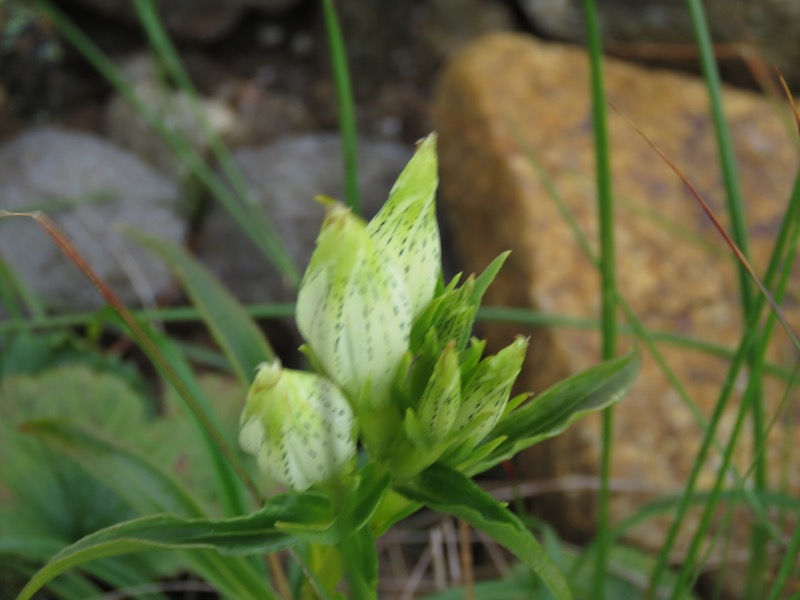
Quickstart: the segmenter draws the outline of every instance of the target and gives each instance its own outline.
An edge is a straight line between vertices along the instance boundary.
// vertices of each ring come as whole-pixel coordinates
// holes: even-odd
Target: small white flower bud
[[[257,456],[259,467],[270,477],[294,490],[302,491],[314,484],[328,480],[344,471],[349,461],[355,456],[356,448],[355,422],[351,406],[338,388],[331,382],[316,374],[282,369],[278,361],[262,364],[248,393],[247,402],[241,418],[239,441],[243,450]]]

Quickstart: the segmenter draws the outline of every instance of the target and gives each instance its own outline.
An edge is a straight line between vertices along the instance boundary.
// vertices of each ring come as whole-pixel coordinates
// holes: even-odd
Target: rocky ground
[[[441,132],[442,219],[453,264],[478,272],[502,249],[515,251],[490,298],[493,303],[541,309],[587,319],[597,314],[596,273],[549,202],[530,156],[540,161],[590,236],[594,231],[590,113],[585,56],[577,47],[555,42],[582,40],[579,1],[437,0],[381,3],[356,0],[338,3],[350,61],[360,136],[361,184],[367,215],[377,209],[418,138],[434,128]],[[161,265],[142,256],[113,226],[122,224],[189,245],[243,302],[291,301],[293,290],[263,261],[247,260],[255,251],[225,211],[202,189],[133,107],[70,45],[56,25],[24,3],[0,3],[3,35],[0,64],[0,209],[49,208],[87,257],[131,305],[175,302],[174,285]],[[202,112],[233,153],[233,160],[255,199],[274,220],[279,235],[299,267],[307,262],[322,213],[310,199],[317,193],[343,196],[335,95],[320,3],[308,0],[174,1],[163,3],[163,17],[200,96]],[[716,236],[673,175],[621,118],[612,115],[614,177],[621,207],[618,225],[621,287],[647,326],[732,345],[740,335],[735,276],[730,261],[707,249]],[[797,91],[800,87],[800,4],[792,0],[767,2],[706,2],[725,76],[752,91],[727,89],[725,96],[748,204],[756,261],[765,261],[798,165],[797,145],[774,103],[752,90],[775,90],[770,68],[777,64]],[[682,166],[716,208],[723,204],[705,90],[695,77],[652,68],[669,66],[695,72],[690,23],[676,2],[665,0],[631,10],[628,2],[605,2],[601,15],[610,52],[638,60],[638,68],[615,60],[606,64],[610,99],[623,114],[635,120]],[[700,433],[673,390],[650,359],[641,384],[618,409],[621,434],[615,461],[615,515],[622,518],[651,496],[683,485]],[[188,97],[165,79],[163,66],[154,60],[128,1],[72,0],[57,4],[121,71],[142,102],[184,137],[219,172]],[[98,307],[97,298],[31,223],[1,222],[0,254],[53,310],[74,311]],[[599,353],[595,337],[583,331],[536,328],[524,383],[535,391],[595,361]],[[593,475],[598,461],[598,424],[589,422],[522,461],[520,472],[533,478]],[[708,412],[725,372],[722,361],[671,349],[666,355],[702,411]],[[593,499],[573,491],[541,508],[576,538],[591,534]],[[636,532],[633,542],[654,549],[663,537],[663,523]],[[499,346],[512,333],[497,328],[488,337]],[[795,431],[798,424],[789,420],[776,429],[776,435]],[[791,472],[788,481],[792,490],[800,490],[800,471]],[[675,244],[687,234],[701,242]],[[773,357],[787,356],[785,347],[775,347]]]

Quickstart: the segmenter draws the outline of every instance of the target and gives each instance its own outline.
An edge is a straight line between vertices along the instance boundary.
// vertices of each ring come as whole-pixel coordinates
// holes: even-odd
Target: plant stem
[[[617,331],[616,324],[616,299],[613,201],[611,179],[610,153],[607,126],[606,101],[602,70],[602,49],[595,0],[584,0],[584,7],[590,66],[596,169],[597,196],[600,238],[601,312],[602,347],[602,359],[610,359],[615,355]],[[605,597],[605,583],[610,547],[610,486],[613,433],[613,408],[606,408],[602,415],[602,444],[600,468],[600,487],[598,497],[598,549],[592,588],[594,598],[599,600]]]

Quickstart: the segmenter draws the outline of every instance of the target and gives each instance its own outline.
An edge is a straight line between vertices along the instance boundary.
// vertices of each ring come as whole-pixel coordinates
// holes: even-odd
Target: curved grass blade
[[[84,429],[71,423],[50,419],[29,422],[22,425],[20,431],[36,437],[64,455],[74,460],[93,476],[114,491],[133,509],[141,514],[160,513],[164,512],[189,517],[200,518],[205,516],[205,512],[179,482],[144,458],[125,448],[110,441],[104,440]]]
[[[455,470],[439,465],[433,465],[409,482],[394,489],[413,502],[422,503],[437,511],[457,517],[486,533],[499,543],[507,548],[536,573],[558,600],[569,600],[572,596],[566,581],[533,535],[525,526],[522,521],[465,475]]]
[[[60,597],[81,600],[99,595],[101,591],[88,577],[94,580],[119,589],[141,584],[144,577],[155,575],[144,571],[129,563],[123,565],[110,560],[89,563],[82,569],[83,573],[69,573],[57,581],[49,584],[48,589]],[[15,558],[40,564],[45,562],[65,546],[64,540],[26,536],[25,538],[7,537],[0,538],[0,557],[5,556],[4,562],[7,567],[12,565]],[[147,600],[168,600],[161,594],[154,591],[147,594]],[[36,572],[36,568],[26,566],[23,573],[21,569],[19,573],[28,579]]]
[[[17,600],[29,600],[44,585],[61,573],[96,559],[154,549],[209,550],[226,555],[244,556],[278,551],[303,542],[336,543],[336,538],[330,502],[323,496],[313,493],[277,495],[261,510],[248,516],[222,520],[188,519],[171,515],[157,515],[139,518],[104,529],[88,536],[61,551],[39,570],[20,593]],[[254,588],[252,582],[240,581],[240,589],[230,596],[238,598],[273,598],[264,588]],[[308,533],[301,535],[284,531],[280,525],[285,522],[293,524],[295,530],[305,526]]]

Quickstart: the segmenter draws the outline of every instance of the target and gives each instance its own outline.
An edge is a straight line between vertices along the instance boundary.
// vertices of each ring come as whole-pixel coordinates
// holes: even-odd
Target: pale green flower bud
[[[331,204],[328,209],[315,249],[299,289],[296,311],[297,326],[320,365],[356,402],[366,390],[373,404],[380,405],[388,398],[388,390],[398,365],[407,349],[412,321],[411,303],[403,280],[394,264],[377,248],[368,234],[364,222],[340,204]]]
[[[436,134],[431,134],[420,143],[416,152],[395,183],[386,202],[380,211],[367,226],[369,234],[375,243],[395,263],[403,278],[411,300],[413,318],[417,317],[433,298],[441,267],[441,245],[435,211],[435,194],[438,182],[436,144]]]
[[[517,337],[514,342],[495,355],[486,358],[477,365],[470,378],[465,384],[462,394],[462,403],[454,425],[454,431],[465,429],[472,422],[481,422],[478,426],[468,434],[468,439],[473,443],[477,443],[489,434],[503,414],[509,399],[512,387],[522,367],[528,344],[528,338]]]
[[[282,369],[280,362],[262,364],[248,393],[246,405],[241,417],[239,443],[243,450],[257,456],[259,467],[270,477],[296,491],[302,491],[314,484],[328,480],[345,471],[356,451],[355,421],[351,406],[338,388],[331,382],[316,374]]]
[[[427,438],[432,442],[442,440],[451,430],[454,424],[458,413],[461,396],[461,382],[458,353],[455,347],[455,343],[451,342],[446,347],[435,365],[431,376],[421,397],[417,413],[420,424],[424,428]]]

